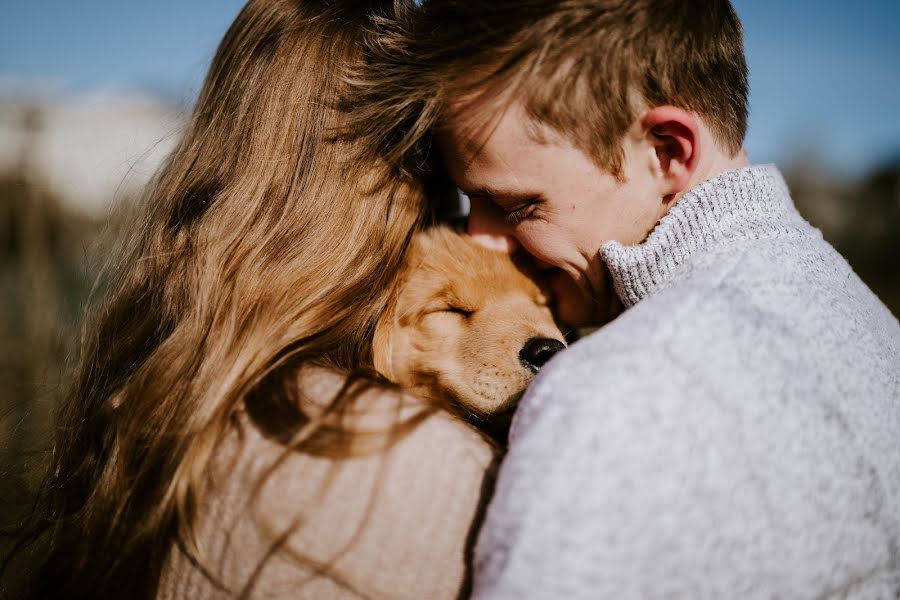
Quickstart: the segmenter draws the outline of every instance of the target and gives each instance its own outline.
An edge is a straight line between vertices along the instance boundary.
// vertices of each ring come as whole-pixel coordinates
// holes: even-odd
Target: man
[[[490,598],[895,598],[900,588],[900,325],[837,253],[800,217],[775,166],[750,166],[741,148],[746,128],[748,86],[739,20],[727,0],[470,0],[430,0],[372,46],[377,81],[361,86],[365,102],[360,114],[372,131],[373,145],[407,172],[419,172],[435,147],[448,175],[472,200],[469,231],[488,245],[511,250],[520,246],[554,276],[560,318],[573,324],[604,320],[610,280],[625,312],[550,362],[521,402],[495,493],[475,551],[475,597]]]

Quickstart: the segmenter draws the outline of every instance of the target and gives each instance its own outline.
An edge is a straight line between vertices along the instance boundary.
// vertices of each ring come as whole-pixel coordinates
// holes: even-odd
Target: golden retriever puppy
[[[386,378],[425,398],[448,401],[477,422],[502,412],[509,413],[535,374],[550,357],[565,347],[564,338],[549,308],[546,290],[507,254],[483,248],[461,233],[442,225],[417,234],[407,259],[393,303],[376,329],[373,346],[375,367]]]

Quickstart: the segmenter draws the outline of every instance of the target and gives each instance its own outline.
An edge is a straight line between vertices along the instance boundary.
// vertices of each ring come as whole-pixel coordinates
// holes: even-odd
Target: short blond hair
[[[746,132],[748,81],[740,21],[728,0],[426,0],[420,8],[411,8],[396,21],[382,21],[383,30],[371,38],[368,69],[355,78],[355,134],[367,137],[371,148],[409,175],[428,167],[432,132],[459,99],[498,93],[521,103],[529,116],[563,134],[604,168],[619,175],[623,162],[622,138],[637,116],[638,106],[675,105],[699,115],[710,128],[718,144],[733,155],[740,150]]]

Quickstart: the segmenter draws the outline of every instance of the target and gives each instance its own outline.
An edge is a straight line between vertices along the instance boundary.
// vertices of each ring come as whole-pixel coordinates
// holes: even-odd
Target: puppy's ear
[[[390,381],[397,383],[393,367],[393,338],[396,325],[396,299],[394,299],[385,310],[377,324],[373,335],[372,350],[374,367],[376,371]]]

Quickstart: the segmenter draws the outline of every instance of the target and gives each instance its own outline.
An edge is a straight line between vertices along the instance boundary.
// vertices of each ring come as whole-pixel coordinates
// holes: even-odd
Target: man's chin
[[[488,249],[501,252],[512,253],[519,248],[518,242],[511,236],[487,233],[469,233],[470,237],[478,244]]]
[[[586,327],[600,325],[596,322],[600,316],[598,312],[599,305],[586,290],[581,287],[569,274],[561,270],[554,270],[548,274],[548,282],[553,293],[554,303],[553,301],[554,314],[559,321],[570,327]]]

